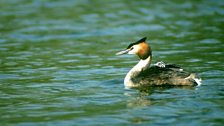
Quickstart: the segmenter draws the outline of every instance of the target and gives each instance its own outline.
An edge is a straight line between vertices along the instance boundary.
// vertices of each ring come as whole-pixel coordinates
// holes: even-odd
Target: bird
[[[152,59],[152,52],[151,47],[146,41],[147,37],[145,37],[133,43],[129,44],[127,48],[124,50],[117,53],[115,55],[132,54],[137,55],[140,59],[140,61],[127,73],[125,78],[124,79],[124,86],[127,88],[138,88],[154,86],[197,86],[201,85],[201,79],[196,73],[192,73],[184,70],[180,66],[173,64],[166,64],[162,61],[155,64],[151,65]]]

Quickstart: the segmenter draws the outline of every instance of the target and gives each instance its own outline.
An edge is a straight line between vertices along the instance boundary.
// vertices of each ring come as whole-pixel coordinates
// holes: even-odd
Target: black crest
[[[130,44],[127,48],[127,49],[133,46],[134,45],[141,43],[146,41],[147,37],[145,37],[141,39],[136,42]]]

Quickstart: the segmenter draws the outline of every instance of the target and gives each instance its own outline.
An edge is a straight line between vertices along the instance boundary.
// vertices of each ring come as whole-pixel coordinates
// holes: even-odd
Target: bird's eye
[[[133,50],[134,48],[135,47],[131,47],[130,50]]]

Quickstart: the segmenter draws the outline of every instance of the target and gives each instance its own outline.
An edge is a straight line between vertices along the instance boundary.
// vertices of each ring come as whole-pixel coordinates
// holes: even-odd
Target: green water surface
[[[150,126],[224,126],[224,66],[223,62],[224,50],[224,0],[218,0],[140,0],[0,0],[0,126],[7,126],[78,126],[129,126],[133,125]],[[130,68],[137,63],[138,58],[134,56],[115,56],[115,53],[126,48],[129,44],[145,36],[153,51],[153,62],[162,61],[169,63],[175,63],[190,71],[198,73],[203,80],[202,86],[189,88],[150,88],[146,91],[132,90],[125,90],[123,84],[123,79]]]

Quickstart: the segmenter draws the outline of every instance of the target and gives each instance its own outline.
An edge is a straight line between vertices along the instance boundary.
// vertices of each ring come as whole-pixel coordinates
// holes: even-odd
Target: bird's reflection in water
[[[155,100],[151,97],[149,97],[153,94],[157,93],[161,93],[167,90],[174,89],[182,89],[193,90],[197,89],[197,88],[189,86],[180,86],[176,87],[175,85],[175,87],[171,86],[166,86],[168,87],[154,87],[144,88],[138,89],[137,93],[136,90],[132,89],[129,89],[125,91],[124,95],[128,96],[129,97],[131,98],[129,99],[128,99],[127,103],[127,107],[130,108],[137,108],[144,107],[148,106],[153,105]]]

